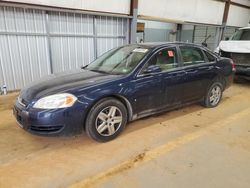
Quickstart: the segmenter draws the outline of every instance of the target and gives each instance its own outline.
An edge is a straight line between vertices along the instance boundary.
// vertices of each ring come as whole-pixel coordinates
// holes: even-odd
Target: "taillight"
[[[232,66],[232,71],[236,72],[234,71],[236,71],[236,67],[234,62],[232,61],[234,60],[230,60],[230,62]]]

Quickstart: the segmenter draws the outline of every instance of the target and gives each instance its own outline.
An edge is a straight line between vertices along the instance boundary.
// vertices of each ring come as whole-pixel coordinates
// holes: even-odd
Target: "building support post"
[[[222,31],[223,33],[222,29],[223,31],[222,27],[217,27],[216,30],[215,39],[214,48],[215,50],[218,46],[222,38],[222,33],[223,35]]]
[[[222,40],[224,37],[224,33],[226,28],[228,17],[230,7],[231,1],[232,0],[226,0],[225,3],[224,12],[222,22],[221,34],[220,39]]]
[[[138,8],[138,0],[131,0],[130,13],[130,14],[132,17],[132,19],[130,21],[130,38],[129,42],[132,43],[136,43],[136,39],[137,25]]]
[[[97,46],[97,20],[96,16],[93,16],[93,32],[94,36],[93,40],[94,44],[93,43],[94,47],[94,59],[97,59],[98,55]]]
[[[182,35],[182,24],[177,24],[177,34],[176,39],[177,41],[181,41]]]
[[[54,72],[53,68],[52,55],[51,40],[50,32],[49,23],[49,13],[48,11],[44,12],[46,13],[46,18],[45,22],[46,32],[47,42],[48,50],[49,60],[50,70],[50,74],[53,74]]]

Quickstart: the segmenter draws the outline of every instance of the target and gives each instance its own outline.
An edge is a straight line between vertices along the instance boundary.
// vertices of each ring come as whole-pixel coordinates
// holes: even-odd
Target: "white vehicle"
[[[250,80],[250,27],[246,27],[240,29],[232,35],[229,39],[225,41],[221,41],[215,52],[220,54],[221,56],[226,57],[232,58],[236,66],[236,75],[238,75]]]

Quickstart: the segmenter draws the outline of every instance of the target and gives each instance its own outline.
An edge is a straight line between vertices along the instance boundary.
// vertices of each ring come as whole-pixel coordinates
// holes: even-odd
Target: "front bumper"
[[[247,78],[245,79],[250,79],[250,66],[242,65],[236,65],[236,75],[242,77]]]
[[[250,53],[240,53],[226,52],[221,50],[220,52],[222,57],[226,57],[231,58],[234,62],[236,66],[236,71],[235,75],[238,76],[243,77],[247,79],[250,79]]]
[[[86,108],[85,110],[84,106],[77,102],[70,108],[54,109],[45,110],[43,109],[37,109],[26,107],[20,104],[17,100],[13,108],[13,113],[19,126],[25,130],[33,134],[39,135],[52,136],[62,136],[79,134],[82,132],[84,124],[85,114]]]

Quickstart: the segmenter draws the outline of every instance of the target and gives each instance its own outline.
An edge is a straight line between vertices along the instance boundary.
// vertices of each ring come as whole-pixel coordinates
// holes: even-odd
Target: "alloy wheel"
[[[123,117],[121,112],[120,109],[115,106],[110,106],[105,108],[97,115],[96,119],[95,126],[98,133],[103,136],[110,136],[116,133],[119,129],[122,124]]]
[[[222,92],[221,93],[221,89],[218,85],[214,87],[213,88],[211,91],[210,95],[209,100],[212,106],[213,106],[217,105],[220,100]]]

